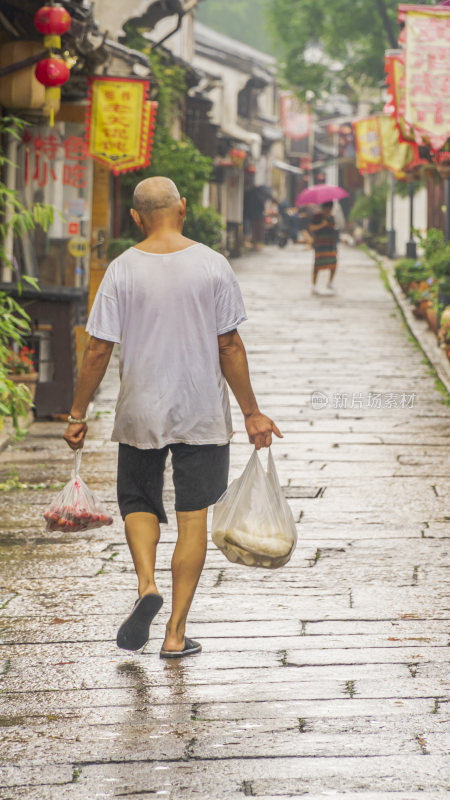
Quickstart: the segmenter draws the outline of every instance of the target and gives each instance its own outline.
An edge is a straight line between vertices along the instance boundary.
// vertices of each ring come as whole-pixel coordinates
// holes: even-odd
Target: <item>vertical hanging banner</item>
[[[416,142],[428,144],[435,150],[442,148],[450,134],[450,7],[409,6],[399,5],[399,13],[401,20],[406,18],[405,81],[405,99],[404,116],[406,124],[413,127]]]
[[[384,109],[384,113],[388,114],[394,118],[399,131],[399,140],[410,142],[414,141],[414,134],[412,128],[405,123],[404,115],[405,111],[405,74],[404,53],[401,51],[387,51],[385,57],[385,65],[388,99]]]
[[[399,141],[399,132],[394,119],[385,115],[379,115],[353,122],[357,155],[357,168],[362,173],[371,174],[387,168],[399,178],[404,177],[404,169],[414,161],[416,155],[413,146],[409,143]]]
[[[359,171],[365,173],[374,173],[380,171],[383,167],[379,124],[378,117],[375,116],[359,120],[353,122],[356,152],[356,165]]]
[[[89,102],[87,118],[87,141],[90,155],[96,160],[108,166],[115,175],[150,165],[156,110],[156,104],[148,100],[149,82],[144,80],[92,76],[89,80]]]
[[[407,166],[412,164],[416,156],[413,146],[407,142],[402,142],[399,138],[399,131],[393,118],[381,114],[378,118],[380,137],[383,168],[388,169],[399,179],[404,179],[405,175],[404,171]]]

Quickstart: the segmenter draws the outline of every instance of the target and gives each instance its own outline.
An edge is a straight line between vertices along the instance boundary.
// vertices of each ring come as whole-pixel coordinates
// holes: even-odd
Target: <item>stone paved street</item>
[[[336,297],[310,295],[311,252],[291,244],[287,249],[269,248],[234,262],[250,318],[241,329],[260,406],[277,421],[285,437],[273,446],[277,467],[298,524],[299,543],[291,562],[279,571],[254,570],[229,563],[211,543],[187,634],[202,641],[204,653],[189,660],[167,663],[158,658],[170,602],[170,557],[176,533],[170,481],[165,495],[170,524],[164,528],[158,557],[159,587],[166,600],[143,654],[128,654],[115,648],[115,631],[136,597],[135,577],[115,502],[116,446],[109,441],[117,382],[117,355],[99,395],[83,458],[82,475],[115,516],[114,526],[82,534],[46,534],[40,517],[54,490],[30,487],[1,493],[1,620],[2,726],[0,797],[4,800],[92,800],[96,798],[243,798],[344,797],[348,800],[420,800],[448,796],[448,614],[446,562],[450,515],[449,410],[422,355],[411,339],[373,261],[359,251],[341,248]],[[0,453],[0,480],[36,485],[68,480],[73,457],[60,438],[64,425],[43,422],[34,424],[25,440]],[[232,445],[232,478],[239,474],[251,454],[240,415],[234,410],[235,438]],[[313,390],[327,394],[329,404],[316,411],[310,406]],[[381,393],[381,407],[367,407],[370,393]]]

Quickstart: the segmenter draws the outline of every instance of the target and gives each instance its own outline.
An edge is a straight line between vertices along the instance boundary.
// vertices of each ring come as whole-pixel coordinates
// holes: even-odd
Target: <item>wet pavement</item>
[[[116,650],[115,631],[137,596],[135,578],[115,500],[116,446],[109,441],[117,382],[117,355],[98,396],[83,459],[82,474],[114,516],[114,526],[77,534],[46,533],[41,516],[58,483],[69,478],[72,455],[60,438],[63,424],[36,422],[25,440],[0,453],[0,481],[9,481],[10,491],[1,491],[1,670],[2,676],[0,798],[38,800],[113,798],[242,798],[342,797],[361,800],[420,800],[448,796],[448,607],[446,585],[450,474],[449,437],[450,412],[419,349],[410,338],[393,299],[384,286],[376,265],[360,251],[342,248],[336,296],[310,296],[310,252],[291,244],[285,251],[269,248],[234,262],[250,318],[240,329],[248,350],[254,386],[262,410],[274,417],[285,436],[272,447],[280,477],[298,524],[299,544],[289,565],[275,572],[232,565],[212,544],[189,621],[188,635],[202,641],[204,653],[184,661],[164,662],[158,656],[170,603],[170,558],[176,533],[170,481],[165,495],[170,524],[164,526],[158,559],[158,584],[166,600],[143,653],[132,654]],[[239,413],[234,411],[235,438],[231,450],[232,478],[240,472],[251,454]]]

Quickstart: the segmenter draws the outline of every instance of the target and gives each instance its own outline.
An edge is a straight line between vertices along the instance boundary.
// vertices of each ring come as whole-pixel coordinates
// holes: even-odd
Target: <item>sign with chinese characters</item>
[[[360,172],[371,173],[380,171],[383,167],[379,125],[378,124],[378,118],[376,116],[358,120],[353,122],[356,152],[356,163]]]
[[[399,179],[404,177],[403,171],[415,158],[414,148],[410,144],[399,141],[399,131],[393,118],[385,115],[379,115],[353,122],[357,156],[357,167],[361,173],[371,173],[386,169],[390,169]]]
[[[290,92],[283,92],[281,95],[281,120],[283,132],[286,137],[294,141],[300,140],[309,136],[311,129],[311,114],[304,111],[300,106],[298,99]]]
[[[435,150],[442,148],[450,134],[450,8],[436,7],[431,8],[412,6],[406,15],[405,87],[405,110],[404,115],[406,123],[413,128],[416,142],[429,144]]]
[[[399,131],[393,118],[385,115],[378,115],[383,168],[388,169],[393,172],[398,179],[405,179],[404,169],[414,161],[415,157],[415,151],[413,147],[410,143],[402,141],[399,137]]]
[[[106,165],[116,174],[146,166],[150,164],[156,109],[156,105],[148,100],[149,82],[145,80],[137,80],[126,78],[112,78],[95,76],[90,78],[89,103],[87,122],[87,134],[89,153],[96,160]]]
[[[82,137],[71,135],[65,138],[55,132],[48,135],[33,135],[27,131],[22,138],[25,145],[24,180],[26,187],[31,182],[37,187],[43,187],[62,178],[62,186],[70,186],[76,189],[84,189],[87,185],[87,165],[86,161],[88,153],[86,144]]]

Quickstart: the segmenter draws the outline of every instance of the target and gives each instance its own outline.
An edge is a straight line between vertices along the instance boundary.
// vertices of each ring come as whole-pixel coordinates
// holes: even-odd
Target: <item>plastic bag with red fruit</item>
[[[46,521],[46,529],[50,531],[77,532],[96,528],[106,525],[111,525],[113,520],[81,478],[79,473],[81,460],[81,449],[74,452],[74,465],[71,479],[43,514]]]

